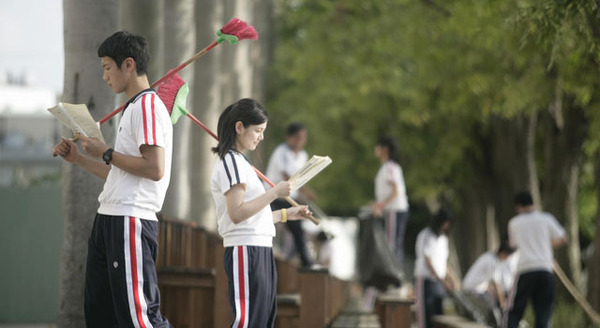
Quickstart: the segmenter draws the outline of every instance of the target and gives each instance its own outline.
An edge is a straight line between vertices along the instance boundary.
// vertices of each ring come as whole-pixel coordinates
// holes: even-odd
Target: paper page
[[[86,137],[97,138],[103,142],[105,142],[98,123],[94,121],[85,104],[80,104],[58,103],[57,106],[48,109],[48,111],[54,115],[58,120],[74,133],[80,133]]]
[[[332,163],[332,159],[327,156],[317,156],[315,155],[301,168],[296,172],[294,174],[289,180],[292,188],[292,192],[297,190],[300,188],[325,168]]]

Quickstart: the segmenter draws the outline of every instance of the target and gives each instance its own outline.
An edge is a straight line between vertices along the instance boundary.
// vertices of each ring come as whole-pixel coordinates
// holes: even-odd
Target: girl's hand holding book
[[[274,190],[277,198],[283,198],[289,196],[291,192],[291,186],[289,182],[287,181],[283,181],[279,183],[274,187]]]

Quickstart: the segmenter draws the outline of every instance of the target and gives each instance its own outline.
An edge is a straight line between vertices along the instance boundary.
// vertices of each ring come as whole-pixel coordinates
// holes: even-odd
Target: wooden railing
[[[221,237],[201,228],[194,222],[161,219],[159,227],[159,251],[156,264],[161,298],[161,311],[176,328],[215,327],[227,327],[231,322],[232,318],[227,295],[227,279],[223,265],[223,249]],[[278,310],[276,326],[281,328],[304,327],[326,327],[343,308],[348,300],[350,284],[330,275],[327,270],[308,270],[298,269],[293,263],[277,258],[276,263],[278,271]]]

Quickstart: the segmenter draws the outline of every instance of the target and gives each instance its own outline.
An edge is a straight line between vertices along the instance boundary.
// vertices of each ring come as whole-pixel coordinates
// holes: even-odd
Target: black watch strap
[[[110,165],[110,163],[112,159],[112,154],[114,150],[115,149],[110,148],[106,150],[102,156],[102,158],[107,165]]]

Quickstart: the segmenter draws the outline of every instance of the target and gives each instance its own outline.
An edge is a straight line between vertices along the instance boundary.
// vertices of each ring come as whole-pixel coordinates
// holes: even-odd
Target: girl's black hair
[[[137,75],[140,76],[147,73],[148,63],[150,57],[148,43],[144,37],[124,31],[119,31],[110,36],[102,42],[97,51],[98,57],[108,57],[112,58],[120,69],[123,62],[126,58],[131,57],[135,62]]]
[[[441,229],[444,224],[444,223],[449,222],[451,223],[452,218],[451,217],[451,213],[446,209],[442,208],[434,215],[430,223],[430,227],[434,233],[438,236],[442,233]]]
[[[264,123],[268,120],[268,115],[265,109],[256,101],[252,99],[244,98],[228,106],[221,114],[218,121],[218,127],[217,129],[219,141],[218,145],[211,150],[218,154],[221,159],[231,150],[235,150],[236,135],[235,126],[239,120],[246,127],[253,125],[258,125]]]
[[[386,136],[384,137],[380,137],[377,143],[378,146],[387,148],[388,149],[388,153],[389,159],[399,164],[398,146],[394,138]]]

